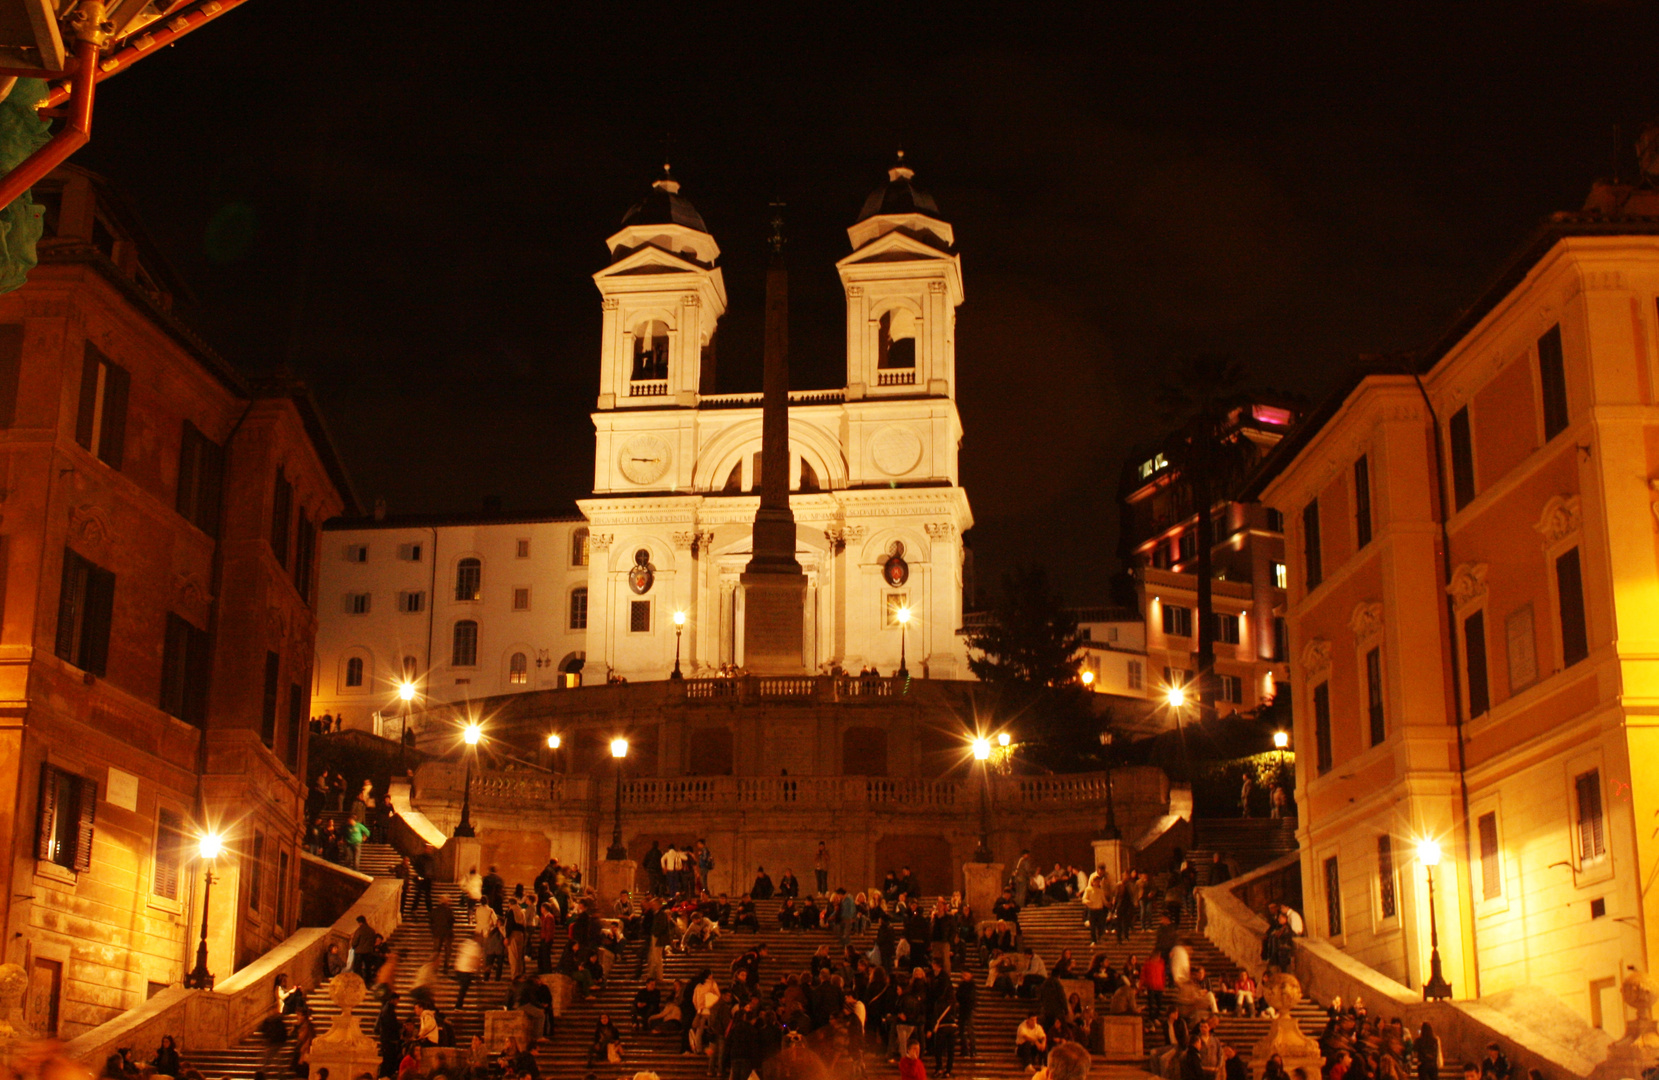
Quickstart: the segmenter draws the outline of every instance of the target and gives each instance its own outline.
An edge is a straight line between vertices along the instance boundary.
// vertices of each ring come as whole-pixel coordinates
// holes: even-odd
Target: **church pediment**
[[[902,230],[895,230],[872,240],[838,262],[841,267],[870,262],[915,261],[919,260],[938,261],[954,261],[955,257],[948,252]]]
[[[654,246],[646,246],[635,251],[595,274],[595,279],[646,274],[689,273],[701,273],[707,270],[694,261]]]

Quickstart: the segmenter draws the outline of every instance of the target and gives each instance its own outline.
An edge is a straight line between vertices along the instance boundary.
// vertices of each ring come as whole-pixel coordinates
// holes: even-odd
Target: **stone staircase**
[[[1235,876],[1244,874],[1297,850],[1296,831],[1297,823],[1295,818],[1222,818],[1218,819],[1200,819],[1197,823],[1198,844],[1186,854],[1197,872],[1200,886],[1211,884],[1210,873],[1214,852],[1219,851],[1232,862]]]
[[[664,1080],[694,1080],[708,1075],[708,1058],[682,1054],[680,1034],[633,1033],[630,1023],[631,1002],[641,983],[643,945],[630,941],[606,981],[585,999],[572,1002],[557,1022],[557,1035],[540,1041],[535,1055],[542,1078],[581,1080],[591,1072],[606,1080],[648,1069]],[[748,949],[763,942],[769,950],[760,974],[763,994],[787,973],[807,971],[816,948],[827,943],[833,955],[839,952],[838,936],[825,931],[785,932],[777,929],[778,900],[757,904],[761,932],[724,932],[714,949],[665,956],[663,989],[668,994],[675,980],[689,981],[704,968],[711,969],[722,986],[729,985],[731,961]],[[980,990],[973,1028],[977,1057],[964,1058],[965,1036],[959,1043],[955,1075],[963,1080],[1020,1080],[1027,1075],[1014,1056],[1014,1033],[1030,1002],[1004,998],[985,989],[985,958],[972,948],[953,966],[972,971]],[[1153,950],[1153,930],[1137,930],[1121,946],[1110,935],[1100,948],[1091,947],[1080,902],[1027,907],[1021,914],[1022,940],[1052,964],[1069,947],[1079,974],[1103,951],[1120,970],[1130,955],[1144,957]],[[504,1007],[508,982],[474,982],[465,1010],[452,1010],[457,984],[447,975],[437,990],[438,1003],[454,1026],[458,1045],[464,1048],[474,1035],[483,1035],[483,1012]],[[264,1049],[256,1035],[225,1051],[184,1051],[185,1061],[212,1080],[250,1080],[263,1061]],[[399,955],[400,1019],[410,1015],[409,996],[417,969],[431,954],[432,945],[424,912],[404,922],[388,942]],[[624,1064],[586,1064],[595,1023],[607,1013],[623,1034]],[[1180,927],[1195,963],[1214,976],[1231,979],[1237,968],[1194,930],[1189,912]],[[1266,1019],[1221,1017],[1217,1033],[1244,1057],[1267,1029]],[[365,844],[360,861],[364,873],[389,876],[398,858],[388,845]],[[1145,1080],[1144,1063],[1097,1061],[1090,1076],[1122,1080]],[[324,984],[308,995],[318,1033],[326,1031],[337,1012]],[[897,1077],[897,1069],[874,1044],[864,1057],[868,1077]],[[460,905],[458,885],[437,884],[433,899],[447,897],[457,910],[457,935],[471,930]],[[1318,1007],[1306,1003],[1297,1010],[1304,1031],[1316,1033],[1324,1019]],[[291,1041],[270,1080],[286,1080],[294,1049]],[[375,1011],[368,1002],[358,1014],[364,1031],[372,1035]],[[861,952],[874,947],[873,929],[853,938]],[[1151,1025],[1146,1039],[1149,1049],[1162,1045],[1161,1027]],[[533,948],[526,967],[534,972]]]

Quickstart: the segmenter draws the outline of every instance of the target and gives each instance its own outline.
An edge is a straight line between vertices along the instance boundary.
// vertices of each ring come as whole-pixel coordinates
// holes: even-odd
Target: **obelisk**
[[[783,250],[782,204],[773,204],[766,290],[760,503],[753,526],[751,559],[741,577],[744,594],[744,666],[752,675],[804,674],[804,609],[806,578],[795,555],[796,527],[789,501],[788,332],[788,282]]]

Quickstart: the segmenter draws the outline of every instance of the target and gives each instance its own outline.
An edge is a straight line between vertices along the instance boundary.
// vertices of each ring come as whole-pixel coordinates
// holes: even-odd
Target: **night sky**
[[[365,505],[383,496],[393,512],[465,510],[496,494],[509,510],[566,509],[591,486],[600,307],[589,276],[606,262],[605,240],[668,159],[720,244],[731,303],[719,339],[720,390],[758,390],[766,202],[789,202],[794,386],[842,386],[844,325],[834,261],[848,251],[846,228],[900,145],[956,230],[967,290],[957,326],[963,481],[971,498],[981,592],[1019,561],[1043,561],[1075,602],[1104,601],[1114,568],[1119,468],[1132,447],[1159,434],[1155,392],[1168,359],[1197,351],[1235,354],[1261,384],[1317,398],[1357,355],[1419,347],[1446,326],[1547,212],[1579,207],[1593,178],[1632,169],[1634,132],[1659,115],[1659,12],[1646,3],[881,5],[578,3],[320,3],[315,0],[254,0],[100,88],[92,143],[73,160],[116,181],[196,294],[180,311],[235,364],[252,373],[286,365],[315,389]]]

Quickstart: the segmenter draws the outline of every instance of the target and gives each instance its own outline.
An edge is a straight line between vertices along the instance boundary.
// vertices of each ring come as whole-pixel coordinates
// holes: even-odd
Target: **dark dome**
[[[672,177],[666,164],[663,177],[653,183],[651,192],[627,212],[622,220],[622,226],[643,225],[678,225],[707,233],[706,225],[695,207],[685,198],[679,194],[680,186]]]
[[[914,171],[906,165],[901,150],[897,164],[888,171],[889,180],[872,191],[865,201],[857,220],[862,221],[874,216],[917,213],[939,218],[939,210],[936,202],[932,196],[916,188],[913,184]]]

